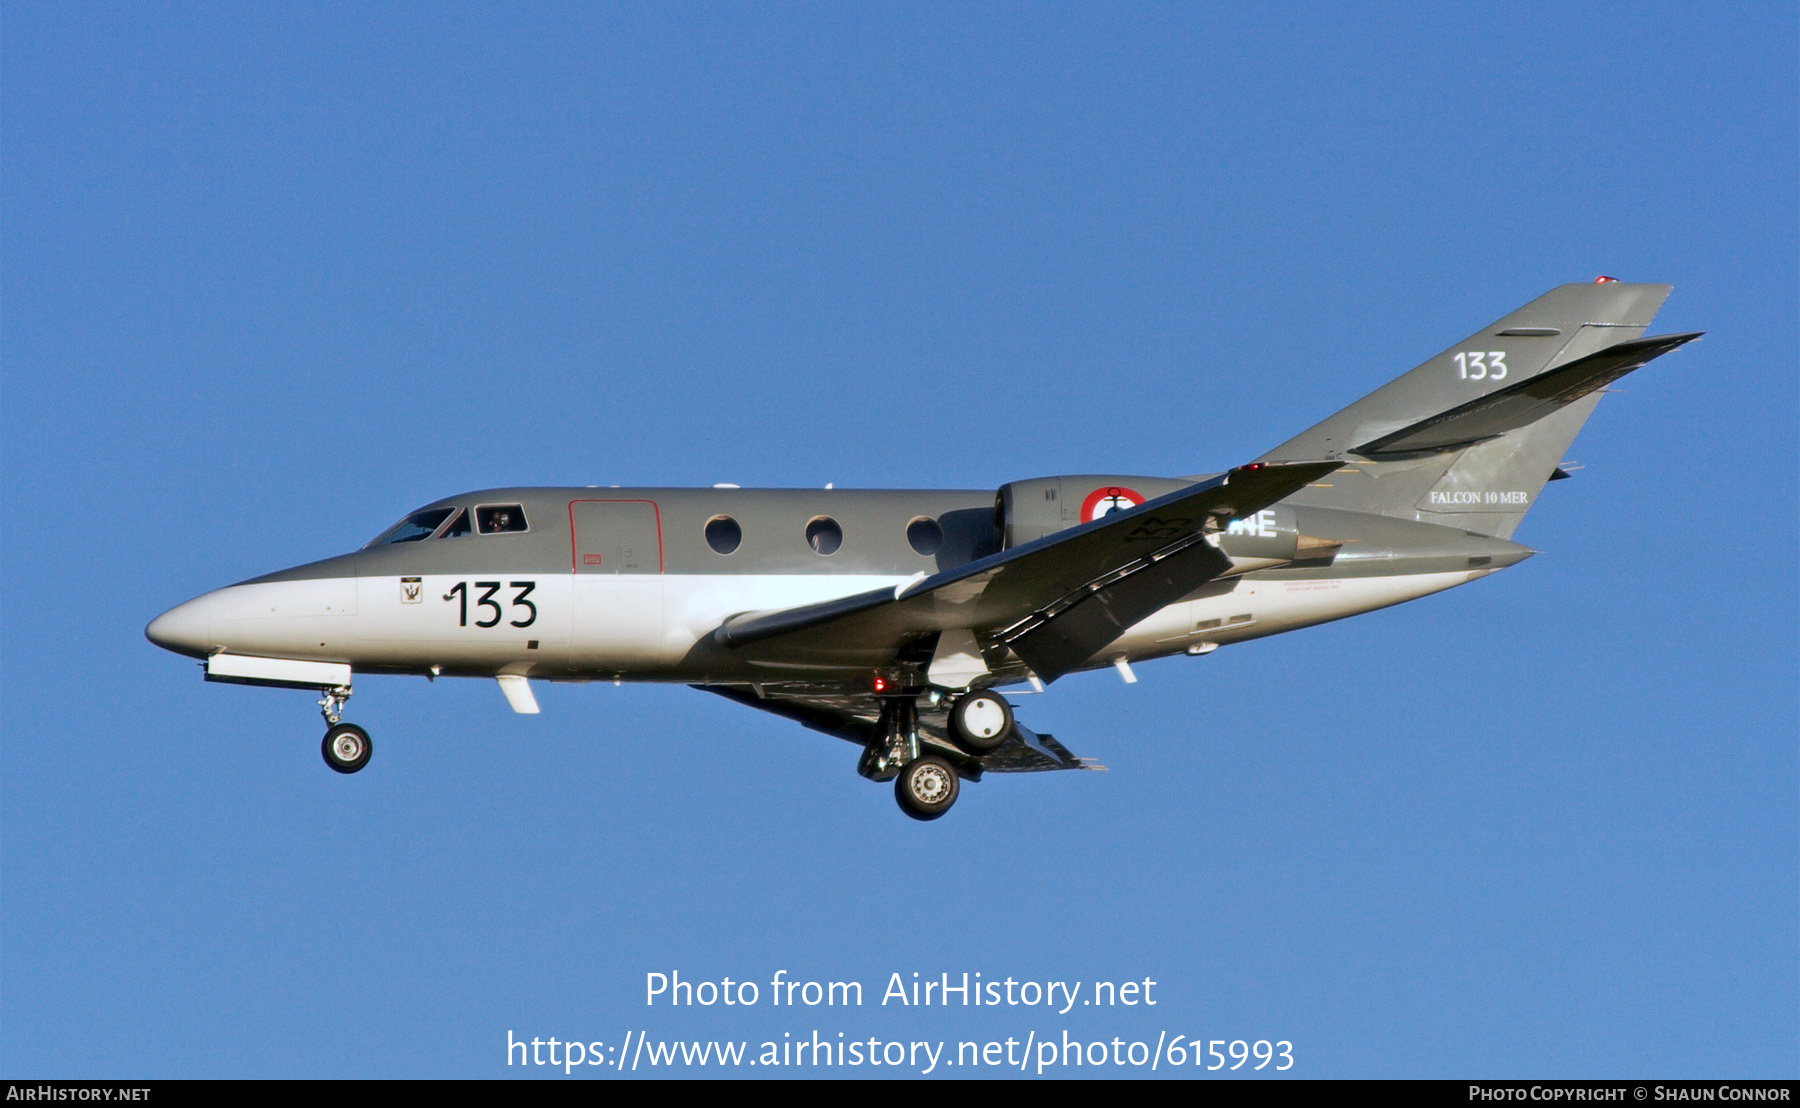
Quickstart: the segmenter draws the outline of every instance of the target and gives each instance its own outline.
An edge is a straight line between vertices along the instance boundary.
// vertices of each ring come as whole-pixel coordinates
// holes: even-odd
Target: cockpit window
[[[459,508],[455,517],[444,529],[439,537],[444,538],[464,536],[470,534],[472,529],[468,513]]]
[[[520,532],[529,530],[521,505],[515,504],[477,506],[475,510],[476,524],[478,532],[485,535]]]
[[[413,513],[368,544],[369,547],[419,541],[429,538],[455,509],[451,508],[434,508]]]

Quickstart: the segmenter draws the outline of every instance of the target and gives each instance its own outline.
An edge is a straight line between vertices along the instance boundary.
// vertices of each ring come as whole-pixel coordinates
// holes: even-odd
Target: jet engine
[[[1190,485],[1190,481],[1161,477],[1106,475],[1078,475],[1047,477],[1009,483],[999,489],[996,501],[996,527],[1004,550],[1134,506]]]
[[[994,521],[1002,549],[1007,549],[1101,518],[1189,486],[1192,482],[1178,479],[1119,475],[1079,475],[1040,478],[1009,483],[998,490]],[[1270,567],[1296,560],[1327,556],[1341,544],[1299,534],[1294,508],[1278,504],[1229,522],[1219,532],[1215,544],[1234,561],[1234,573]]]

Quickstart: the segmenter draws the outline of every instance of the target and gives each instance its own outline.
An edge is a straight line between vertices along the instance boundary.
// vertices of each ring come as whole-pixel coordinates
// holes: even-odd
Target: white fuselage
[[[686,662],[695,647],[732,615],[802,605],[906,584],[909,578],[879,575],[600,575],[513,573],[499,570],[448,575],[339,577],[241,584],[210,592],[168,611],[148,628],[152,640],[199,656],[215,653],[345,663],[357,670],[403,672],[688,681],[732,676],[692,670]],[[1133,626],[1106,649],[1104,661],[1120,655],[1132,660],[1169,654],[1207,643],[1223,645],[1335,620],[1421,597],[1484,576],[1491,569],[1381,576],[1283,579],[1236,578],[1225,592],[1171,604]]]

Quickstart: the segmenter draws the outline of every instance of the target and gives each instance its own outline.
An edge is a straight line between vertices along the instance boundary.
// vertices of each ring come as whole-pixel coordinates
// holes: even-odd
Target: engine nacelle
[[[1277,504],[1229,522],[1216,538],[1218,547],[1232,559],[1236,573],[1287,563],[1297,558],[1301,537],[1298,532],[1296,514],[1294,508]]]
[[[1194,482],[1173,478],[1112,475],[1076,475],[1041,478],[1009,483],[1000,488],[996,502],[996,525],[1003,549],[1017,546],[1190,486]],[[1309,554],[1315,548],[1335,548],[1337,544],[1300,536],[1294,508],[1277,504],[1230,522],[1217,536],[1217,546],[1233,560],[1236,573],[1275,566]]]
[[[999,488],[996,504],[996,523],[1003,548],[1010,548],[1119,511],[1191,485],[1192,481],[1175,478],[1113,475],[1078,475],[1040,478],[1010,483]]]

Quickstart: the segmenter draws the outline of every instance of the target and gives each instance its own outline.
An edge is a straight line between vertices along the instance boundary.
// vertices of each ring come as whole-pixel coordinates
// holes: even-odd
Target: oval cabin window
[[[921,556],[933,556],[942,549],[944,537],[942,529],[936,520],[925,517],[919,517],[911,521],[907,528],[907,539],[913,550]]]
[[[740,525],[730,516],[716,516],[705,525],[705,537],[712,550],[721,555],[729,555],[737,549],[741,542],[742,534]]]
[[[808,544],[819,555],[831,555],[841,547],[843,537],[841,528],[836,521],[828,517],[817,517],[808,524],[805,533]]]

